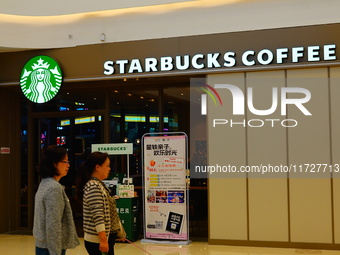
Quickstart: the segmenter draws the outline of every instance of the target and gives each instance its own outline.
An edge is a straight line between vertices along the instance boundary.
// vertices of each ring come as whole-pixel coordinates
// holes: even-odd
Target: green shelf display
[[[138,209],[138,197],[133,197],[131,198],[121,198],[116,200],[118,213],[122,222],[124,228],[126,232],[127,236],[126,238],[132,242],[138,240]]]

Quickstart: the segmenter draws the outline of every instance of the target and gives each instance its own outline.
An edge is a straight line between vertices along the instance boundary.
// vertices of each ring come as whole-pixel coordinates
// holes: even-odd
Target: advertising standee
[[[186,135],[180,133],[180,135],[174,135],[144,136],[143,140],[144,160],[144,177],[145,189],[144,196],[145,220],[144,224],[145,230],[145,238],[149,241],[153,239],[172,241],[188,241],[188,220],[187,207],[188,201],[186,175],[187,164],[186,147]]]

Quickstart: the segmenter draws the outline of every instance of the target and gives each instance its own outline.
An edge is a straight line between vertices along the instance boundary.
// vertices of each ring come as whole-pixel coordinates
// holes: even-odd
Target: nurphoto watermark
[[[330,156],[333,149],[329,130],[333,129],[332,122],[336,121],[340,123],[340,118],[331,120],[331,112],[333,105],[329,91],[331,82],[340,84],[340,80],[301,78],[289,78],[285,77],[271,78],[257,78],[249,79],[242,77],[238,79],[216,78],[206,78],[191,78],[190,91],[190,174],[192,178],[327,178],[340,176],[340,162]],[[324,150],[318,147],[323,143],[331,148]],[[328,141],[320,137],[325,137]]]

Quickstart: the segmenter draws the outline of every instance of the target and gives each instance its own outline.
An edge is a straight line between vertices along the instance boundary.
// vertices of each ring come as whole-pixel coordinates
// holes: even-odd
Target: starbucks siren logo
[[[60,88],[62,81],[62,74],[61,70],[59,66],[55,60],[49,57],[45,56],[37,56],[28,61],[25,65],[22,71],[20,81],[21,88],[25,96],[31,101],[37,103],[44,103],[49,101],[56,96]]]

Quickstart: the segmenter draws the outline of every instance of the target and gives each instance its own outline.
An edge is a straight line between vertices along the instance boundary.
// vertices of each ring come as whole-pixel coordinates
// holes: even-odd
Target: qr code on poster
[[[158,229],[163,229],[163,221],[155,221],[155,228]]]

